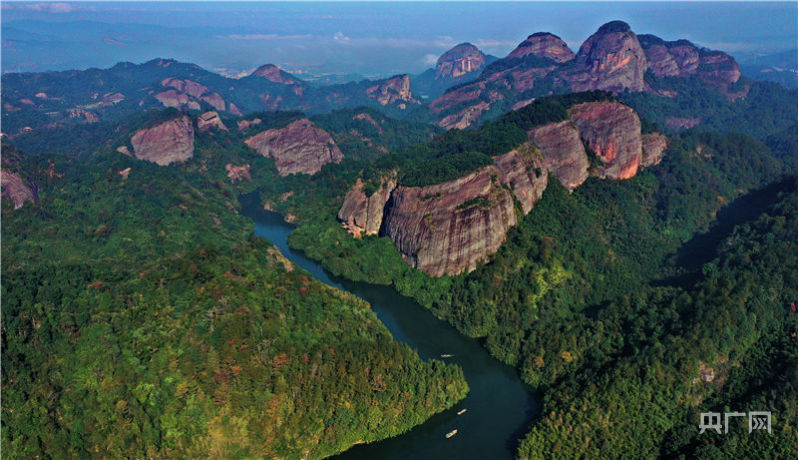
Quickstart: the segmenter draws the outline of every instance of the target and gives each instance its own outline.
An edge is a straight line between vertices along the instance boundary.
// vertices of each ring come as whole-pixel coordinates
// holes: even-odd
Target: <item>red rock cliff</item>
[[[637,115],[632,108],[618,102],[594,102],[576,105],[569,110],[569,115],[578,127],[580,136],[603,162],[597,173],[600,178],[625,179],[635,176],[641,164],[642,156],[641,123]]]
[[[575,55],[573,52],[561,38],[553,34],[545,32],[532,34],[507,56],[507,58],[521,58],[530,55],[534,55],[538,57],[548,58],[560,63],[566,62],[574,59]]]
[[[647,68],[646,56],[636,36],[627,24],[621,21],[613,21],[600,27],[598,31],[586,40],[580,49],[574,61],[574,69],[563,72],[563,76],[571,85],[573,91],[598,90],[621,91],[627,90],[635,92],[645,90],[644,74]]]
[[[435,79],[456,79],[481,69],[485,65],[486,57],[477,47],[469,43],[462,43],[449,50],[439,57],[436,65],[435,74]]]
[[[568,120],[557,123],[552,123],[537,127],[529,131],[529,139],[541,149],[543,164],[546,170],[551,172],[566,189],[572,190],[582,184],[588,177],[589,162],[582,142],[579,136],[579,132],[572,121]]]
[[[477,264],[496,251],[504,241],[507,229],[517,223],[512,196],[496,179],[501,174],[495,166],[489,166],[455,180],[427,187],[411,187],[399,186],[393,192],[386,208],[383,226],[386,235],[392,239],[408,264],[432,276],[439,276],[473,270]]]
[[[166,165],[183,162],[191,158],[194,152],[194,130],[192,122],[186,115],[146,129],[139,130],[132,136],[131,141],[134,151],[134,156],[140,159],[153,162],[159,165]]]
[[[343,204],[338,214],[338,219],[345,224],[349,231],[356,235],[363,233],[367,235],[377,235],[381,228],[386,205],[392,192],[396,186],[396,179],[392,178],[383,178],[379,187],[368,197],[364,190],[365,184],[359,179],[346,196]]]
[[[283,128],[267,130],[245,140],[246,144],[263,155],[274,159],[280,175],[285,176],[291,174],[302,173],[311,175],[317,173],[326,163],[338,163],[343,159],[343,155],[330,135],[322,129],[314,126],[310,120],[304,118],[296,121]]]

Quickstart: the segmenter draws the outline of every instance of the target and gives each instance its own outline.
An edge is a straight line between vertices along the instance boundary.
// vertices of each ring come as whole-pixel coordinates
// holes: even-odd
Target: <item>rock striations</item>
[[[139,130],[132,136],[131,141],[134,156],[139,159],[150,161],[162,166],[186,161],[192,157],[194,152],[194,131],[193,124],[190,118],[185,115],[159,124],[149,128]]]
[[[482,69],[486,62],[486,56],[475,46],[469,43],[461,43],[441,55],[437,61],[435,71],[435,79],[442,79],[457,80],[467,75]]]
[[[640,120],[632,109],[618,102],[605,101],[577,104],[569,112],[570,119],[536,127],[528,131],[529,141],[506,154],[493,157],[493,164],[451,181],[424,187],[398,186],[395,177],[385,178],[370,193],[359,179],[347,195],[337,216],[346,229],[357,236],[363,234],[388,236],[394,243],[408,264],[432,276],[454,275],[472,270],[496,251],[504,241],[508,229],[517,223],[519,216],[530,212],[548,185],[549,173],[571,191],[586,180],[591,169],[586,144],[597,157],[592,173],[602,178],[624,179],[634,176],[640,167],[656,164],[661,158],[666,146],[666,138],[659,134],[641,135]]]
[[[263,156],[275,159],[277,169],[282,176],[299,173],[314,175],[327,163],[338,163],[343,159],[343,155],[330,135],[322,129],[317,127],[308,119],[303,118],[293,122],[284,128],[266,130],[251,137],[244,142]]]
[[[631,178],[636,175],[641,164],[642,156],[641,124],[637,115],[633,109],[623,104],[616,102],[581,103],[569,109],[569,115],[579,129],[580,136],[596,156],[600,159],[602,164],[598,169],[597,174],[600,178],[621,179]]]

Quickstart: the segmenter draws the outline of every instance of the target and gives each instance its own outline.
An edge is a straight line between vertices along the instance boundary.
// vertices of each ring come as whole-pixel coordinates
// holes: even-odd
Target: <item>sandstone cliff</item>
[[[232,104],[228,105],[224,99],[217,93],[203,85],[188,79],[172,78],[167,78],[161,81],[161,87],[170,88],[153,96],[166,107],[172,107],[181,109],[186,108],[193,110],[200,110],[202,101],[208,104],[218,111],[227,111],[235,115],[242,115],[240,111]]]
[[[363,232],[367,235],[377,235],[381,228],[386,205],[391,193],[396,188],[396,181],[394,177],[382,178],[380,185],[371,195],[367,196],[364,190],[365,184],[360,178],[346,196],[343,204],[338,214],[338,218],[352,234],[359,237]]]
[[[563,78],[569,82],[573,91],[599,90],[620,91],[628,90],[635,92],[643,91],[645,87],[644,76],[647,66],[646,56],[636,36],[631,30],[628,24],[621,21],[613,21],[600,27],[598,31],[586,40],[580,49],[574,61],[575,69],[563,72]]]
[[[229,129],[224,125],[217,112],[213,111],[209,111],[200,115],[197,119],[197,126],[199,132],[205,132],[210,130],[214,128],[219,129],[226,131]]]
[[[667,147],[667,138],[663,134],[656,133],[642,135],[642,154],[641,167],[645,168],[656,165],[661,161]]]
[[[246,140],[245,143],[262,155],[275,159],[276,166],[281,176],[292,174],[301,173],[313,175],[317,172],[327,163],[338,163],[343,159],[343,155],[330,135],[324,130],[314,126],[310,120],[304,118],[296,121],[283,128],[266,130]]]
[[[576,105],[569,110],[569,115],[578,127],[580,136],[587,144],[596,156],[603,162],[597,173],[599,177],[613,179],[626,179],[634,176],[638,172],[642,159],[641,125],[638,116],[632,108],[618,102],[596,102]]]
[[[432,276],[439,276],[473,270],[477,264],[496,251],[504,241],[507,230],[517,222],[512,196],[495,178],[501,173],[495,166],[490,166],[455,180],[427,187],[411,187],[399,186],[393,192],[387,205],[383,224],[384,234],[391,238],[408,263]]]
[[[543,58],[548,58],[560,63],[566,62],[574,59],[575,55],[573,52],[561,38],[553,34],[545,32],[540,32],[531,35],[507,56],[507,58],[520,58],[531,55]]]
[[[137,131],[130,140],[134,150],[134,156],[139,159],[150,161],[162,166],[186,161],[192,157],[194,152],[194,130],[192,121],[187,115],[164,122],[155,126]]]
[[[388,236],[394,242],[408,264],[432,276],[452,275],[471,270],[497,250],[504,240],[507,230],[517,222],[515,201],[523,214],[528,213],[539,199],[547,185],[548,177],[539,151],[529,142],[503,155],[493,157],[494,164],[457,179],[439,184],[423,187],[397,186],[394,177],[384,178],[376,190],[368,196],[364,190],[364,183],[359,180],[348,193],[337,216],[347,230],[355,236],[377,234]]]
[[[20,209],[26,202],[39,203],[38,192],[38,184],[29,176],[23,171],[22,158],[17,152],[14,147],[3,145],[3,151],[0,157],[1,168],[0,175],[0,196],[4,199],[10,199],[13,203],[15,209]],[[51,163],[51,178],[55,175],[54,167]]]
[[[412,94],[410,88],[410,80],[408,75],[399,75],[380,81],[366,89],[366,93],[368,97],[375,100],[382,106],[397,104],[399,108],[404,109],[407,103],[420,103]]]
[[[529,131],[529,139],[541,149],[544,168],[552,173],[565,188],[572,190],[582,184],[588,176],[589,161],[575,124],[569,120],[557,123],[552,123],[537,127]]]
[[[0,172],[0,180],[2,191],[2,198],[12,200],[15,209],[21,208],[25,202],[38,203],[39,200],[35,184],[30,183],[17,173],[3,168]]]
[[[440,56],[436,64],[435,75],[435,79],[459,79],[467,75],[482,69],[486,62],[486,56],[475,46],[469,43],[462,43],[449,50]]]
[[[278,67],[272,64],[266,64],[256,69],[251,75],[264,78],[274,83],[285,85],[290,88],[293,93],[299,96],[303,95],[306,89],[306,84],[289,74],[283,71]]]
[[[721,85],[727,85],[737,82],[741,75],[739,67],[735,60],[727,54],[719,51],[713,51],[701,48],[686,40],[666,41],[652,35],[640,35],[639,40],[645,52],[648,63],[648,68],[656,75],[662,77],[687,77],[696,75],[706,82]]]

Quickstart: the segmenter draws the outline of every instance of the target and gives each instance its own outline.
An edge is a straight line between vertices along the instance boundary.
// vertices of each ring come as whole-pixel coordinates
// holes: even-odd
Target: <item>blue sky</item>
[[[315,74],[331,72],[382,75],[425,70],[442,52],[460,42],[470,41],[492,55],[504,56],[529,34],[545,30],[561,36],[574,50],[603,23],[617,18],[629,22],[636,34],[651,33],[666,39],[686,38],[698,44],[742,56],[774,52],[797,47],[798,6],[796,2],[763,3],[687,2],[539,2],[517,3],[484,2],[402,3],[296,3],[210,2],[135,3],[38,3],[2,2],[3,71],[34,71],[109,66],[121,60],[140,62],[156,57],[168,57],[230,72],[248,70],[264,63],[274,63],[290,69]]]

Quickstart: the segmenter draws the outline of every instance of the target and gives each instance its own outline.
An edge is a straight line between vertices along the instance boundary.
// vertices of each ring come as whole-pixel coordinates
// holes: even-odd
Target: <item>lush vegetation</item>
[[[665,127],[672,126],[675,119],[692,120],[698,123],[697,128],[703,131],[726,132],[737,132],[746,134],[762,139],[773,133],[784,130],[794,125],[798,117],[798,90],[789,90],[775,83],[740,81],[738,91],[743,92],[745,85],[751,85],[745,97],[732,99],[716,88],[702,82],[697,78],[657,78],[649,72],[645,76],[649,84],[663,91],[669,91],[677,93],[674,97],[663,97],[648,93],[623,93],[620,98],[638,111],[640,116]]]
[[[2,358],[4,362],[2,432],[4,454],[13,457],[129,457],[320,458],[342,451],[357,442],[369,442],[401,433],[462,398],[467,390],[460,368],[435,361],[422,362],[408,346],[395,342],[365,302],[315,281],[280,255],[270,244],[251,236],[251,222],[235,213],[239,189],[224,178],[223,164],[242,152],[209,153],[211,140],[199,138],[196,157],[181,167],[161,167],[113,153],[81,159],[56,155],[29,157],[17,164],[38,182],[41,202],[16,209],[3,199],[2,292],[3,303]],[[131,167],[127,179],[118,172]]]

